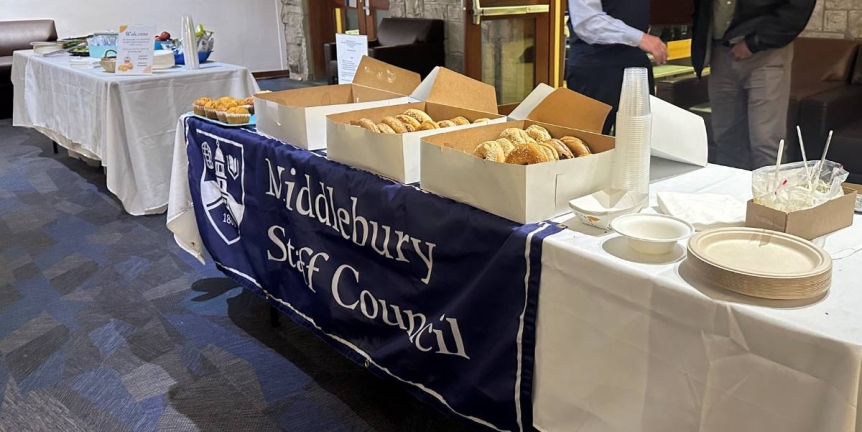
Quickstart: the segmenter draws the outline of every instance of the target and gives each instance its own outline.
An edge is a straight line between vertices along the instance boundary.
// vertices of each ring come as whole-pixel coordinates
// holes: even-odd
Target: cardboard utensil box
[[[555,89],[541,84],[510,116],[518,120],[461,131],[435,135],[423,138],[421,161],[421,187],[426,190],[467,204],[519,223],[533,223],[549,219],[571,211],[567,205],[570,200],[592,193],[610,186],[615,144],[615,138],[599,134],[611,107],[566,89]],[[471,153],[480,142],[497,139],[504,129],[513,127],[524,129],[534,124],[545,127],[554,138],[569,136],[577,137],[589,146],[593,154],[585,157],[530,165],[515,165],[482,160]]]
[[[438,67],[425,79],[411,96],[417,102],[332,114],[327,117],[327,155],[329,159],[381,175],[402,183],[414,183],[420,181],[420,140],[424,137],[445,132],[479,127],[483,124],[472,124],[477,119],[489,119],[489,123],[501,123],[507,120],[505,116],[497,114],[496,93],[492,86],[474,80],[447,69]],[[462,116],[469,120],[471,124],[440,129],[396,134],[377,133],[351,124],[351,122],[366,118],[378,123],[385,117],[399,115],[410,108],[425,111],[435,122]]]
[[[366,56],[360,62],[353,83],[347,84],[303,88],[255,95],[255,109],[258,131],[299,147],[311,150],[326,149],[326,116],[330,114],[359,109],[405,103],[411,100],[409,96],[421,82],[419,74],[387,64]]]
[[[746,221],[746,227],[766,229],[787,233],[809,240],[817,238],[852,225],[857,191],[853,186],[845,184],[843,196],[828,201],[816,207],[808,209],[789,213],[764,206],[749,200],[747,204]]]

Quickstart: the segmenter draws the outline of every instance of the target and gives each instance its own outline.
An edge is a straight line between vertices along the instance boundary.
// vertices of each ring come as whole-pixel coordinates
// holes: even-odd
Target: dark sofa
[[[13,51],[31,49],[30,43],[37,41],[57,41],[57,35],[54,20],[29,20],[25,21],[0,21],[0,119],[12,117],[13,89],[11,79],[12,59]]]
[[[379,25],[377,31],[377,38],[369,41],[368,56],[386,63],[419,73],[423,78],[435,68],[445,64],[444,31],[444,21],[434,19],[384,18]],[[335,85],[338,81],[336,43],[328,43],[323,45],[329,83]]]

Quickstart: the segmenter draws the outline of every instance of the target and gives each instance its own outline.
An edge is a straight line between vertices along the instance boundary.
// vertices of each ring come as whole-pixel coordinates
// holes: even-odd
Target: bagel
[[[439,129],[439,127],[437,123],[433,121],[424,121],[417,129],[417,131],[425,131],[430,130]]]
[[[417,130],[421,126],[421,122],[416,119],[412,117],[407,115],[402,114],[394,117],[404,124],[406,129],[410,132]]]
[[[517,128],[507,128],[500,133],[500,138],[505,138],[509,140],[514,144],[523,144],[528,143],[532,138],[524,130]]]
[[[450,120],[443,120],[439,122],[437,122],[438,127],[441,128],[445,128],[457,126],[455,125],[457,124]]]
[[[469,120],[462,116],[458,116],[450,120],[454,123],[454,124],[460,126],[470,124]]]
[[[498,162],[506,162],[506,157],[503,150],[497,141],[486,141],[477,146],[473,153],[477,157],[487,160]]]
[[[548,162],[548,157],[541,147],[535,144],[517,144],[512,152],[506,157],[505,162],[510,164],[523,165],[527,165]]]
[[[558,139],[550,139],[552,140],[545,141],[544,144],[549,144],[553,146],[557,152],[560,160],[571,159],[575,157],[571,150],[566,146]]]
[[[525,131],[528,135],[540,143],[546,141],[553,139],[548,131],[544,127],[537,125],[530,125]]]
[[[473,124],[487,123],[490,122],[490,119],[486,118],[480,118],[473,121]]]
[[[592,153],[589,147],[583,141],[578,138],[567,136],[560,139],[563,144],[570,149],[573,154],[577,157],[581,157],[591,155]]]
[[[500,138],[495,141],[500,145],[504,152],[505,156],[508,156],[515,147],[513,143],[509,140],[505,138]]]
[[[560,160],[560,156],[558,152],[553,145],[547,142],[541,142],[536,145],[539,145],[549,158],[549,161],[556,161]]]
[[[420,124],[429,121],[433,121],[433,119],[425,112],[418,109],[408,109],[402,114],[411,117],[417,120]]]
[[[387,134],[396,134],[395,130],[388,125],[384,123],[380,123],[376,125],[379,130],[380,133]]]
[[[397,134],[402,134],[407,132],[405,125],[399,120],[395,117],[387,116],[382,119],[380,122],[388,126]]]
[[[380,133],[379,129],[375,123],[369,119],[365,118],[358,120],[356,125],[363,128],[370,130],[374,132]]]

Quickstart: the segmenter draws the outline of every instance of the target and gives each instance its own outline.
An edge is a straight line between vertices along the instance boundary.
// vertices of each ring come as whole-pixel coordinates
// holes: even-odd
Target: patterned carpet
[[[0,120],[0,431],[334,431],[465,431],[470,429],[412,398],[397,385],[377,378],[343,358],[323,342],[282,316],[280,328],[270,328],[267,304],[221,276],[211,264],[204,267],[179,249],[164,226],[164,216],[132,217],[125,214],[118,201],[106,191],[102,170],[62,155],[53,155],[50,141],[33,131],[11,127],[10,120]]]

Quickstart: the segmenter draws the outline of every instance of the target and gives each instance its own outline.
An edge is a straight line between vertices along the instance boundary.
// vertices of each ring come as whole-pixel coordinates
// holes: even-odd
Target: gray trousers
[[[710,62],[709,91],[714,139],[717,149],[717,164],[752,170],[775,163],[780,140],[785,138],[787,131],[787,113],[789,101],[793,49],[792,44],[776,50],[761,51],[744,60],[737,60],[729,48],[715,43],[711,51]]]

